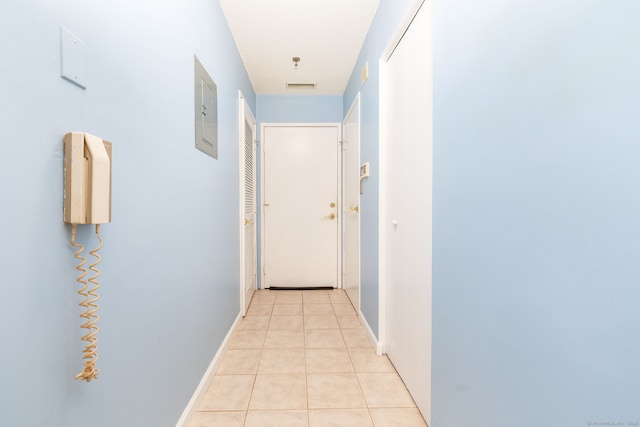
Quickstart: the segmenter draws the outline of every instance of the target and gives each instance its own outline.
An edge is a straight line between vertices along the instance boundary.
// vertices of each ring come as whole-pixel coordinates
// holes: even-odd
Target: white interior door
[[[240,143],[240,186],[241,190],[240,205],[241,216],[240,221],[241,234],[240,238],[241,246],[241,292],[242,314],[245,315],[254,292],[257,288],[257,243],[256,220],[256,137],[256,121],[249,107],[240,93],[240,121],[239,125]]]
[[[297,287],[338,286],[338,216],[339,212],[338,185],[339,124],[299,125],[264,124],[262,141],[263,153],[263,283],[265,288],[278,287]]]
[[[360,98],[359,93],[345,118],[343,129],[343,228],[343,287],[356,311],[360,312],[360,179],[359,175],[360,165]]]
[[[387,128],[385,133],[386,207],[384,228],[386,273],[385,278],[386,308],[386,341],[385,350],[407,386],[426,421],[430,423],[431,406],[432,254],[432,137],[433,57],[431,23],[432,1],[426,0],[386,64],[383,73],[386,86],[384,101],[386,105],[383,115]]]

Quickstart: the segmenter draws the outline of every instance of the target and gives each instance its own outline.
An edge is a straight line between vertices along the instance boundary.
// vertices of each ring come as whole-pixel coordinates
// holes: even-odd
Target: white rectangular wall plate
[[[61,26],[60,30],[61,56],[60,60],[61,66],[61,77],[83,89],[86,89],[85,62],[85,43]]]

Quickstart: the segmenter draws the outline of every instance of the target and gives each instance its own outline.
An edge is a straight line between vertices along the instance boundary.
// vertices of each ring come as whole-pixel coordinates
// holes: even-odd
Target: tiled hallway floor
[[[374,349],[343,290],[321,291],[278,291],[262,290],[255,293],[247,315],[236,330],[219,364],[214,378],[188,427],[255,427],[259,426],[294,427],[417,427],[426,426],[409,393],[386,356],[376,356]]]

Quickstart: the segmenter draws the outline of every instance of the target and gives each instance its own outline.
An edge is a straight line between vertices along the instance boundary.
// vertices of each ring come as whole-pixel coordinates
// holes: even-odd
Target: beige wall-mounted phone
[[[74,255],[78,262],[76,269],[78,273],[77,281],[80,286],[78,293],[81,297],[80,305],[84,311],[79,315],[83,320],[81,328],[87,331],[81,338],[85,343],[83,354],[83,369],[75,378],[89,382],[98,377],[99,371],[95,365],[98,358],[97,350],[98,314],[98,293],[100,272],[98,268],[101,258],[98,253],[102,246],[102,239],[100,235],[100,224],[111,222],[111,143],[89,134],[80,132],[66,133],[64,140],[64,206],[63,221],[71,224],[71,244],[76,250]],[[84,245],[76,241],[78,224],[94,224],[99,245],[88,253],[96,260],[86,268],[87,259],[83,255]],[[89,269],[91,276],[87,278]]]
[[[64,142],[65,159],[64,222],[74,224],[99,224],[111,222],[111,143],[89,134],[80,132],[70,132],[65,135]]]

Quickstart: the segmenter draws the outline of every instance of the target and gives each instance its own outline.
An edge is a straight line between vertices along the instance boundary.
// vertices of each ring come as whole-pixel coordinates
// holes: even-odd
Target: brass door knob
[[[332,213],[329,215],[324,217],[325,219],[334,220],[336,217],[337,216],[333,213]]]
[[[349,208],[352,211],[359,212],[359,206],[355,205],[357,206],[353,206]]]

